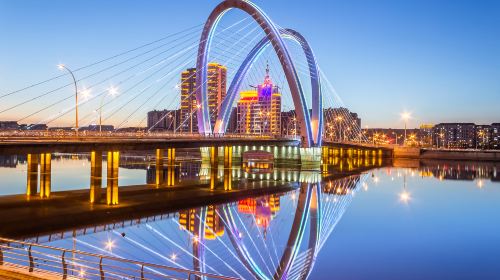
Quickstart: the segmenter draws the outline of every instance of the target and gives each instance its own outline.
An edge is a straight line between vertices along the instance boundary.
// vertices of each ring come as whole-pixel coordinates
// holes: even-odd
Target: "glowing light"
[[[174,262],[177,258],[177,255],[174,253],[171,254],[171,258]]]
[[[63,70],[65,67],[65,65],[63,64],[58,64],[57,66],[59,70]]]
[[[483,180],[478,180],[477,182],[477,186],[478,188],[482,188],[484,185],[484,184]]]
[[[408,203],[411,199],[411,196],[409,192],[405,191],[401,192],[403,193],[400,193],[399,197],[400,201],[404,203]]]
[[[411,113],[407,112],[403,112],[402,114],[401,112],[401,118],[406,121],[411,118]]]
[[[113,249],[114,245],[114,241],[112,240],[108,240],[105,245],[105,248],[109,251],[111,251]]]
[[[84,99],[87,100],[91,97],[92,97],[90,93],[91,93],[91,90],[89,89],[85,89],[81,91],[81,93]]]
[[[193,238],[193,243],[198,243],[199,239],[197,235],[196,234]]]
[[[373,180],[376,184],[377,183],[379,182],[379,178],[378,177],[374,177]]]
[[[112,96],[114,96],[118,94],[118,88],[114,86],[111,86],[108,90],[109,94]]]
[[[85,277],[86,274],[84,270],[82,269],[80,269],[79,276],[81,277]]]

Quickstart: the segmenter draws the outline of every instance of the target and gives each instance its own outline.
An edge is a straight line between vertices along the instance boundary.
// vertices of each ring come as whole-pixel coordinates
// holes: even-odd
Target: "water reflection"
[[[172,153],[165,150],[143,155],[138,155],[115,152],[105,154],[106,161],[98,154],[80,156],[54,155],[50,157],[27,158],[23,161],[18,158],[16,164],[24,167],[28,180],[36,167],[45,165],[38,176],[49,173],[61,163],[77,162],[79,166],[90,165],[90,202],[96,207],[100,207],[102,182],[106,182],[106,203],[102,207],[126,206],[132,200],[118,196],[119,183],[131,170],[140,172],[140,179],[146,183],[145,187],[152,191],[172,188],[193,187],[216,190],[239,190],[253,187],[252,182],[262,187],[269,183],[292,182],[296,188],[290,191],[277,191],[268,195],[249,196],[226,203],[215,203],[208,200],[203,206],[185,209],[175,212],[156,214],[141,214],[139,208],[133,219],[113,219],[113,222],[101,223],[48,233],[35,232],[25,239],[34,242],[154,263],[248,279],[315,279],[320,276],[327,280],[331,275],[314,271],[320,258],[328,259],[337,253],[325,245],[339,242],[333,233],[344,215],[359,192],[379,195],[378,199],[389,196],[402,209],[414,207],[414,201],[423,201],[425,197],[419,187],[425,178],[434,182],[463,180],[465,184],[472,180],[479,186],[483,187],[487,179],[497,183],[497,165],[493,163],[445,162],[420,162],[418,168],[385,168],[382,158],[364,158],[359,155],[343,157],[333,155],[324,157],[322,165],[317,168],[302,168],[300,164],[275,161],[267,173],[249,171],[238,159],[227,163],[222,153],[216,157],[212,149],[210,158],[193,160],[193,154]],[[48,188],[38,193],[49,194],[43,199],[52,199],[58,192],[51,192],[51,179]],[[343,240],[359,251],[363,247],[357,247],[354,240]],[[375,209],[364,206],[366,217]],[[318,270],[333,269],[323,262]],[[368,217],[360,222],[370,223]],[[333,263],[342,264],[337,257]],[[319,253],[326,249],[326,256]]]

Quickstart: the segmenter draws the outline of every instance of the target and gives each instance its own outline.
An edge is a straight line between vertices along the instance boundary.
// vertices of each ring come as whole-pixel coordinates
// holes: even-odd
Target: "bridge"
[[[383,159],[392,157],[391,149],[370,145],[361,130],[360,123],[342,104],[326,75],[322,72],[311,46],[303,35],[295,30],[277,25],[259,7],[247,0],[226,0],[217,5],[199,30],[197,26],[72,70],[66,65],[59,65],[63,74],[0,95],[4,105],[0,109],[0,118],[15,111],[27,112],[16,121],[33,121],[24,130],[0,131],[0,155],[26,155],[26,194],[0,201],[0,208],[31,209],[50,212],[55,218],[64,198],[85,206],[73,212],[75,217],[110,212],[131,215],[139,206],[155,211],[174,186],[179,186],[179,149],[195,149],[200,152],[206,181],[200,183],[204,191],[186,192],[186,200],[177,200],[178,207],[196,195],[198,203],[210,197],[223,201],[234,195],[266,194],[273,191],[297,191],[297,206],[290,232],[281,255],[268,263],[251,254],[239,233],[243,231],[231,203],[217,209],[217,214],[224,222],[232,248],[231,255],[238,260],[246,274],[234,271],[237,278],[253,277],[259,279],[307,279],[317,255],[346,209],[362,177],[358,173],[383,165]],[[206,255],[208,250],[202,237],[213,233],[207,223],[211,205],[193,209],[195,229],[190,232],[194,269],[189,270],[52,247],[29,242],[0,238],[0,265],[17,264],[35,273],[34,254],[39,254],[38,258],[47,258],[46,250],[52,252],[54,268],[46,267],[43,271],[51,271],[66,279],[69,265],[87,270],[87,276],[101,279],[119,276],[126,269],[133,270],[137,277],[170,277],[225,278],[207,265]],[[271,173],[251,191],[233,187],[241,173],[235,173],[234,162],[241,162],[243,153],[251,151],[266,151],[276,160],[293,161],[301,166],[300,175]],[[90,189],[66,193],[51,192],[52,162],[57,153],[85,153],[90,156]],[[148,162],[152,180],[141,186],[120,186],[118,171],[126,152],[149,151],[154,162]],[[248,99],[258,105],[245,105],[245,111],[234,105],[246,83],[258,85],[256,95]],[[145,128],[141,126],[146,118],[139,115],[160,106],[171,108]],[[231,10],[238,10],[248,17],[231,24],[223,24],[223,17]],[[70,122],[72,112],[76,116],[70,128],[50,129],[44,125]],[[215,86],[211,67],[217,67],[222,82]],[[117,123],[116,131],[107,132],[102,120]],[[255,78],[255,71],[266,68],[265,83]],[[226,78],[232,82],[219,99],[215,88],[225,87]],[[121,271],[104,269],[103,263],[118,263]],[[174,78],[188,65],[195,65],[194,71],[183,70],[181,84]],[[116,85],[90,93],[114,79],[119,80]],[[348,177],[338,178],[327,177],[338,170]],[[282,121],[283,111],[289,105],[288,123]],[[105,189],[103,194],[103,163],[107,165]],[[180,108],[173,110],[173,101],[178,101]],[[83,130],[80,124],[87,122],[89,130]],[[29,215],[24,217],[26,224],[32,223]],[[270,78],[271,68],[277,85]],[[69,89],[75,93],[69,96],[64,91]],[[59,82],[70,77],[71,83]],[[79,212],[89,205],[92,210]],[[70,253],[79,257],[67,258]],[[13,261],[16,253],[20,261]],[[94,261],[85,263],[85,257]],[[124,127],[134,123],[133,128]]]

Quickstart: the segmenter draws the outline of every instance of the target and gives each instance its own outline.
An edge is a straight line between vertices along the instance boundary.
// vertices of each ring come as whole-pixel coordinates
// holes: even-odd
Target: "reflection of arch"
[[[230,9],[235,8],[239,9],[249,14],[261,27],[274,48],[282,66],[289,86],[294,104],[304,146],[307,147],[314,145],[309,113],[300,81],[288,51],[278,29],[261,9],[249,1],[239,0],[226,0],[219,4],[212,12],[209,16],[205,24],[200,41],[196,66],[198,70],[196,77],[196,94],[197,102],[201,105],[197,110],[199,132],[203,134],[211,134],[211,127],[208,103],[207,86],[207,68],[209,50],[215,27],[224,14]],[[318,119],[318,125],[321,119]]]
[[[313,135],[314,146],[321,146],[322,126],[323,119],[322,108],[322,99],[319,72],[315,57],[310,46],[301,34],[291,29],[279,29],[281,37],[294,40],[301,45],[308,63],[311,82],[312,98],[312,103],[311,128]],[[254,63],[260,55],[269,45],[270,41],[267,37],[263,37],[254,47],[247,56],[238,70],[229,87],[226,97],[222,103],[220,111],[218,115],[214,130],[214,133],[223,134],[226,130],[228,125],[233,103],[236,98],[239,89],[246,75]]]
[[[319,239],[318,237],[321,230],[320,226],[321,208],[321,184],[317,183],[312,185],[308,183],[302,183],[299,194],[297,207],[292,226],[285,250],[282,256],[279,264],[272,279],[287,279],[287,276],[295,261],[303,239],[308,219],[311,219],[309,242],[308,243],[308,251],[311,251],[312,256],[315,256]],[[224,206],[224,219],[228,228],[228,236],[240,259],[249,271],[258,279],[269,279],[253,259],[246,247],[242,244],[238,235],[237,227],[229,207]],[[305,275],[308,275],[313,264],[311,263],[305,270]]]

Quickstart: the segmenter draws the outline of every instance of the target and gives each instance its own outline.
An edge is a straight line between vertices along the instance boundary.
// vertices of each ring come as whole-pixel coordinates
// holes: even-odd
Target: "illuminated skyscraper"
[[[269,75],[269,67],[267,67],[264,82],[256,87],[256,90],[244,91],[240,92],[241,96],[237,106],[237,117],[238,123],[237,128],[237,132],[243,134],[279,135],[281,132],[281,94],[278,87],[273,85]]]
[[[181,106],[180,127],[180,131],[193,133],[198,132],[197,107],[196,94],[197,87],[196,84],[196,68],[190,68],[181,73]],[[226,82],[227,68],[224,66],[217,63],[209,63],[207,70],[207,86],[208,102],[210,117],[213,129],[222,102],[226,95]]]
[[[197,110],[196,89],[196,68],[190,68],[181,73],[181,105],[180,126],[179,130],[182,132],[189,132],[193,133],[198,131],[196,108]]]

